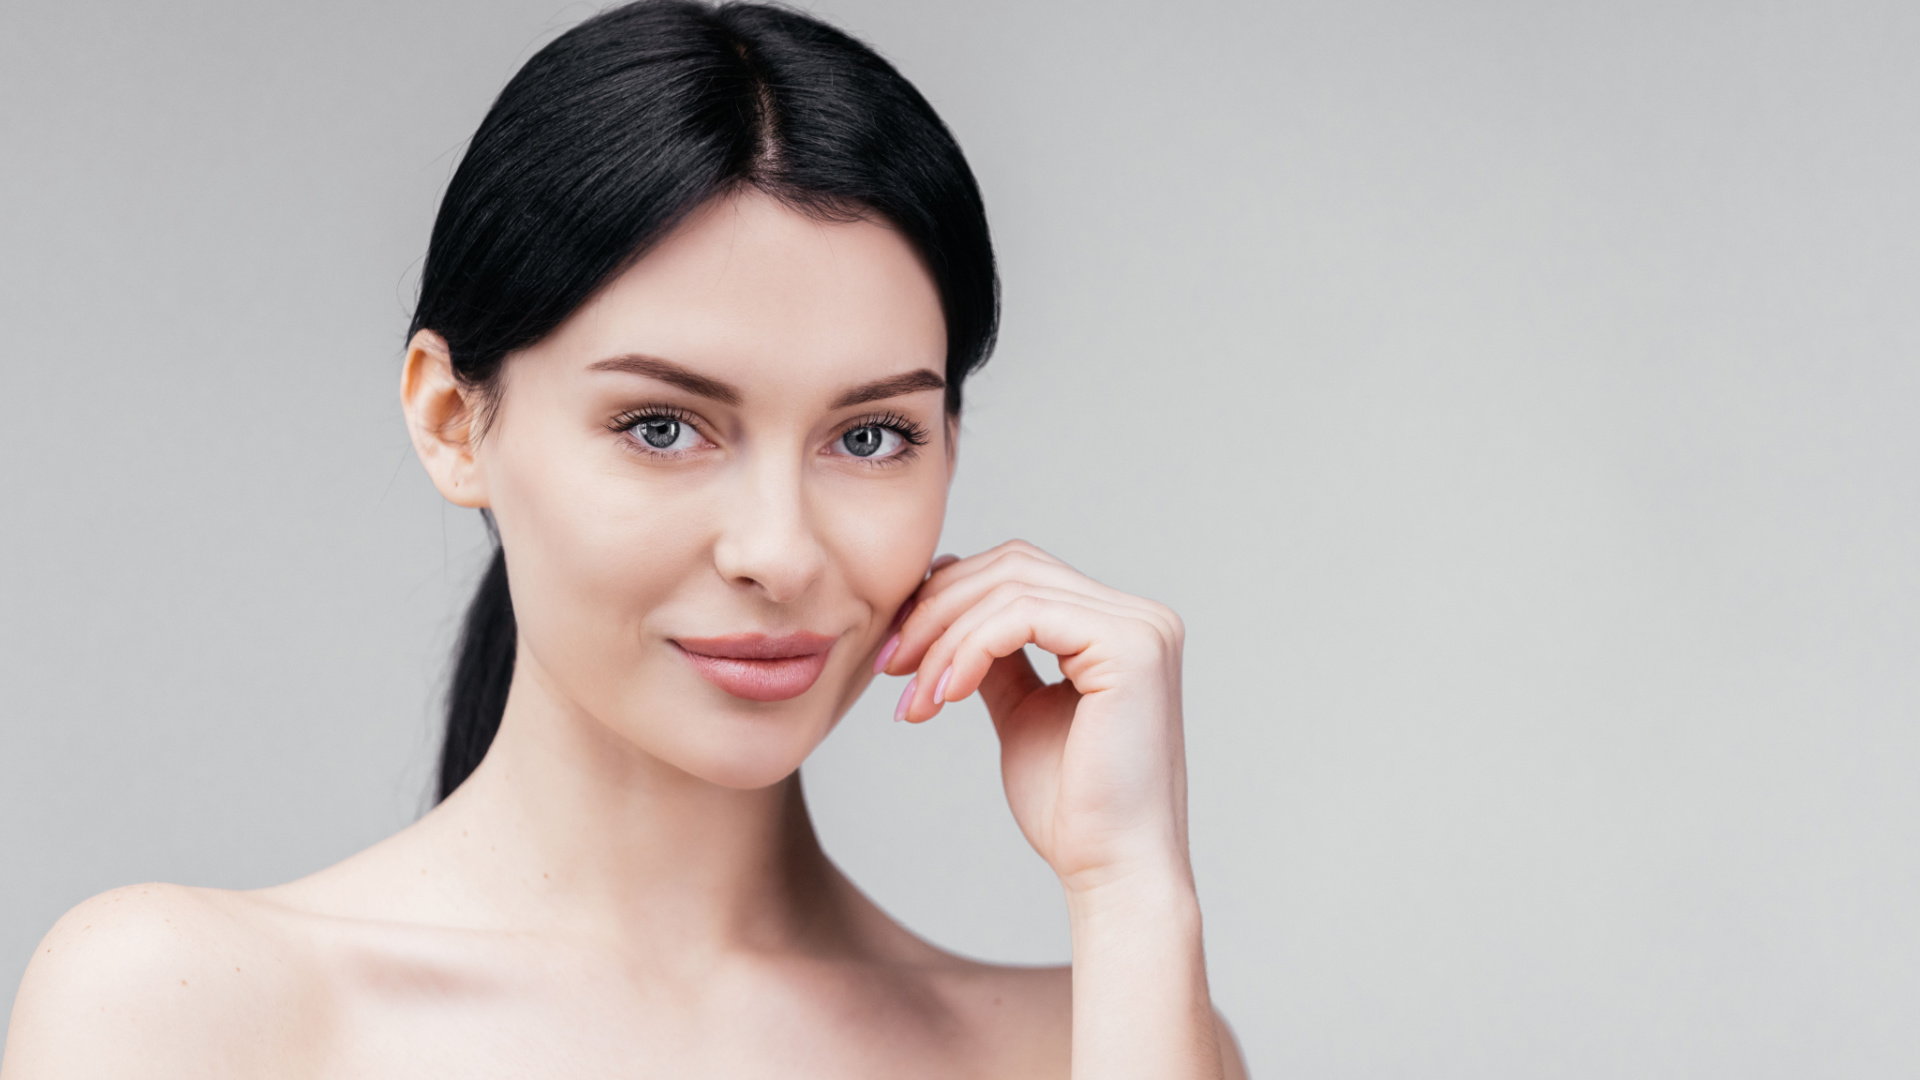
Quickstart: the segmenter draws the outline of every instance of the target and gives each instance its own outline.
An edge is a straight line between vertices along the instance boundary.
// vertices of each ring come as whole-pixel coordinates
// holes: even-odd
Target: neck
[[[481,765],[432,817],[461,865],[456,870],[478,887],[469,892],[487,906],[486,921],[521,927],[561,927],[632,940],[651,937],[681,948],[813,949],[847,938],[862,903],[821,851],[808,816],[797,773],[763,789],[737,789],[709,782],[648,754],[547,686],[531,656],[522,653],[498,734]]]

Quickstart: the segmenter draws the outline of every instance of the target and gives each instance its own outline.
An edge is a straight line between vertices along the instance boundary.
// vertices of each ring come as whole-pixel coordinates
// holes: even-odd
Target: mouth
[[[729,694],[748,700],[766,702],[787,700],[803,694],[819,679],[837,637],[802,632],[784,635],[744,634],[710,638],[680,638],[671,640],[702,677]]]

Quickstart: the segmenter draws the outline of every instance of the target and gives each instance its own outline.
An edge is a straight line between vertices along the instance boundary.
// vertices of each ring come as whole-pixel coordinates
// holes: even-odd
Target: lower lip
[[[764,659],[752,659],[712,656],[694,652],[675,644],[703,678],[731,695],[748,700],[766,702],[787,700],[805,693],[817,680],[824,669],[829,655],[827,651],[798,656]]]

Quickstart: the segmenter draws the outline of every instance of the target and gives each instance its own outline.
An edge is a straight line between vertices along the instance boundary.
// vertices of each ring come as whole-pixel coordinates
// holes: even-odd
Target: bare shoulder
[[[37,1080],[42,1077],[285,1075],[303,1034],[288,1022],[313,1023],[323,1018],[321,997],[286,934],[279,931],[267,907],[243,894],[158,884],[133,886],[101,894],[77,906],[59,921],[36,949],[15,1003],[0,1080]]]

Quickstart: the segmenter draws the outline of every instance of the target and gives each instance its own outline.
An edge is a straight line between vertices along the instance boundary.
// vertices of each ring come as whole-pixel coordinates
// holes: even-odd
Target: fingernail
[[[888,662],[897,649],[900,643],[900,636],[896,633],[887,640],[876,657],[873,667],[874,674],[880,674],[884,671]]]
[[[936,683],[933,697],[935,704],[945,703],[945,692],[952,673],[950,664],[943,672]]]
[[[896,707],[894,718],[896,722],[904,721],[914,694],[917,682],[917,676],[909,680]]]
[[[931,565],[931,571],[936,571],[947,565],[960,561],[958,556],[950,554],[942,554],[934,559]]]

